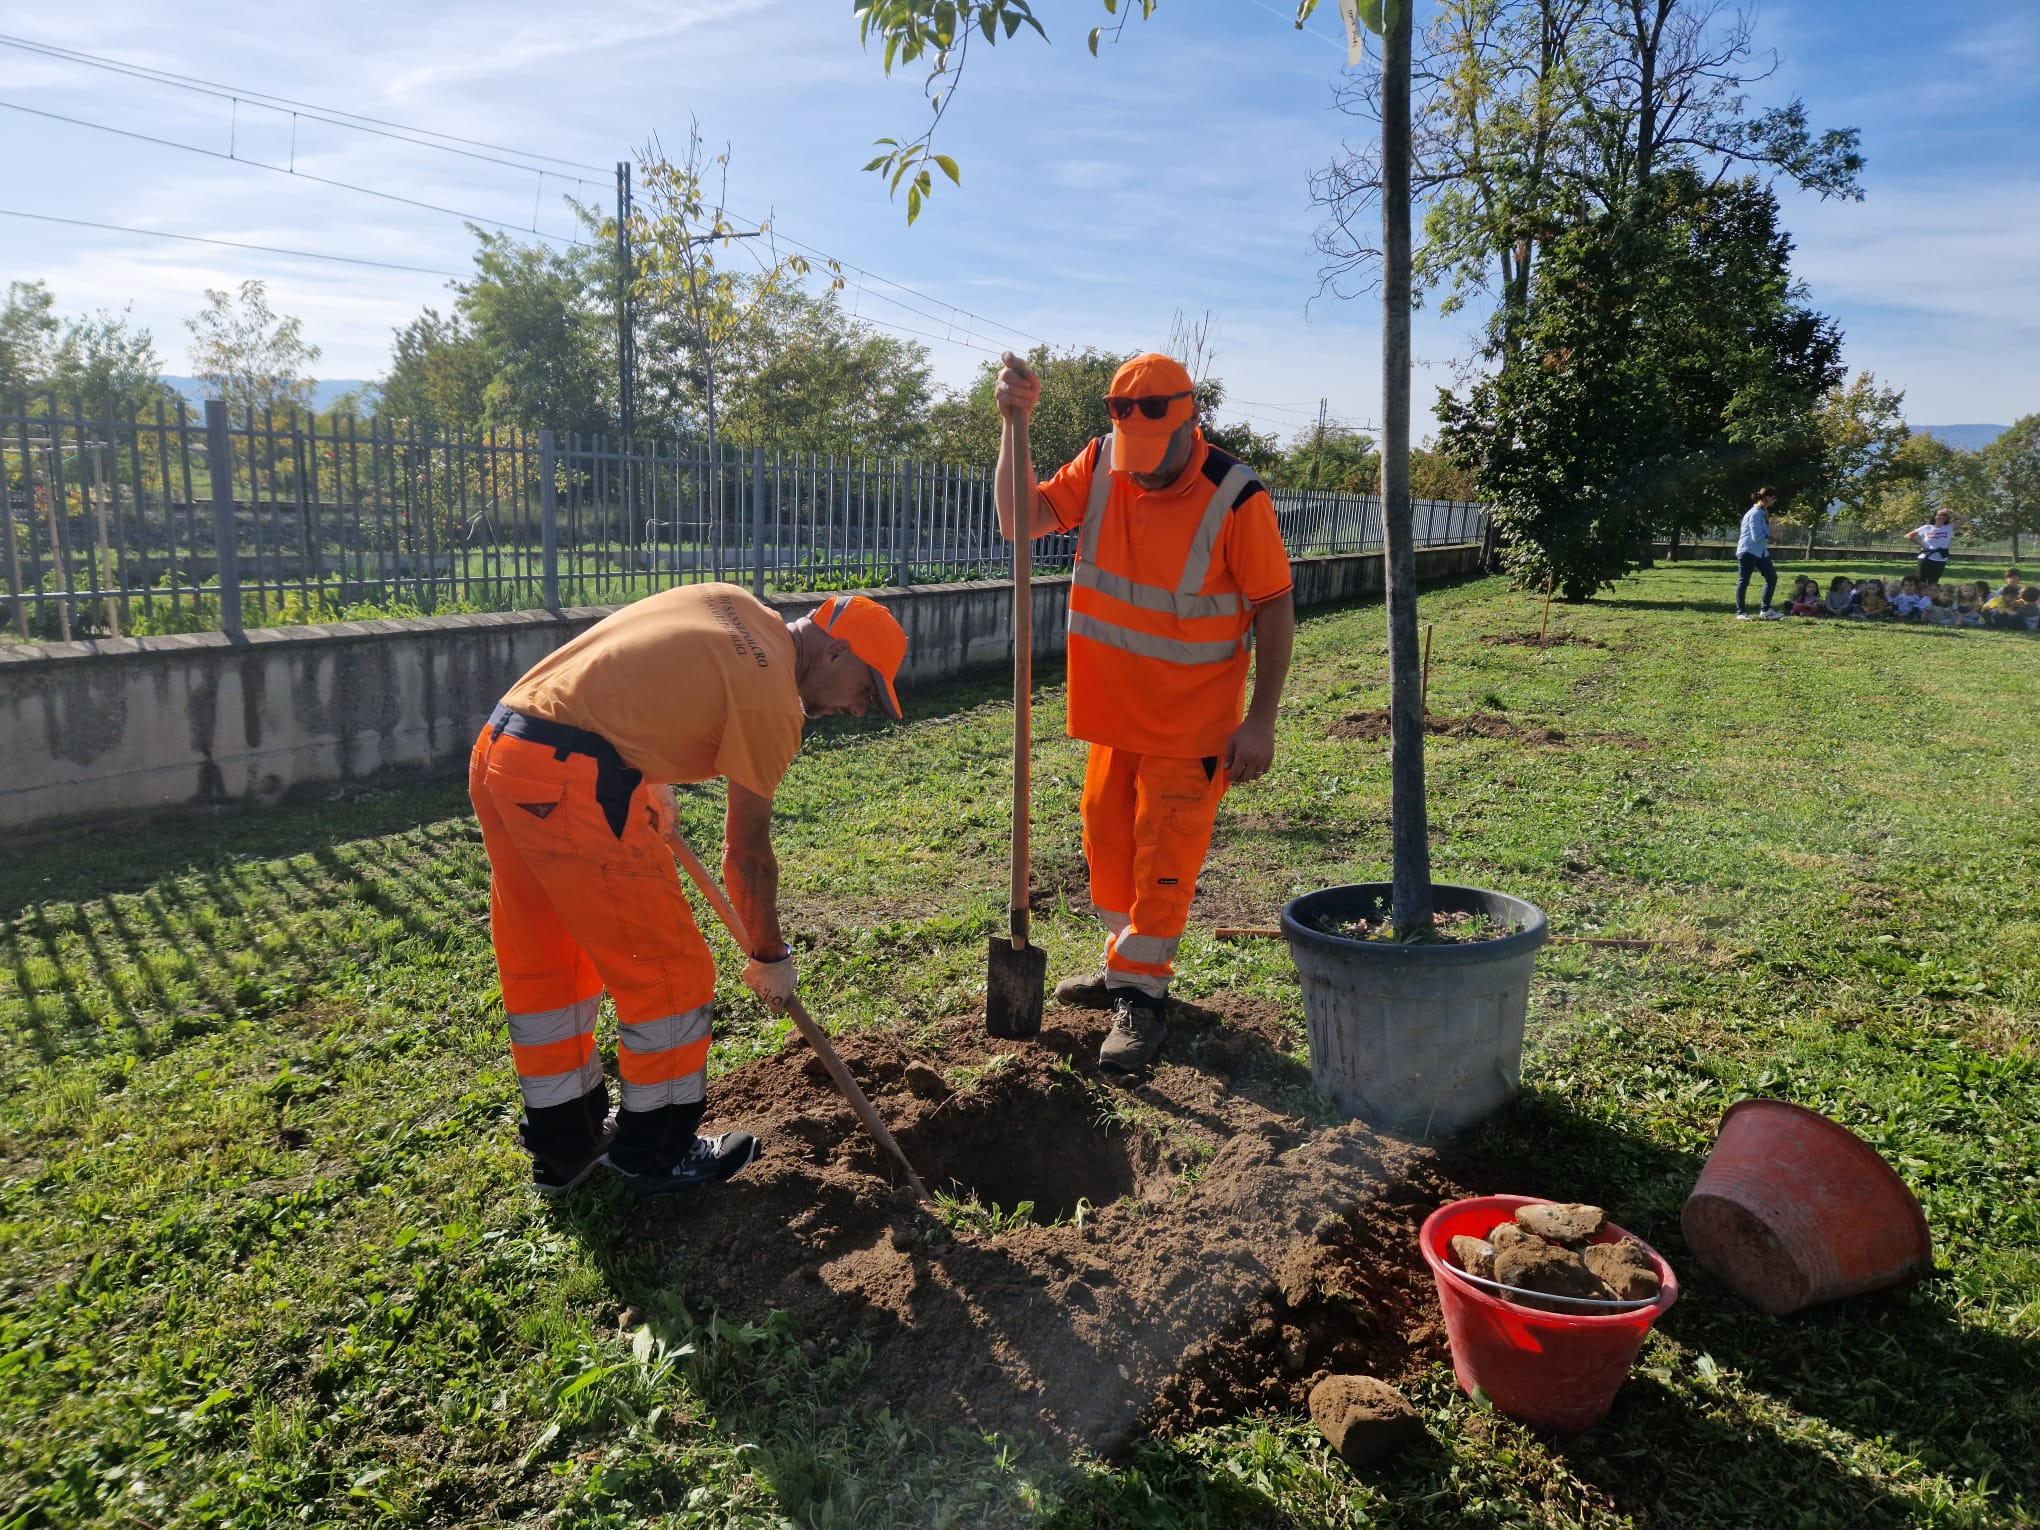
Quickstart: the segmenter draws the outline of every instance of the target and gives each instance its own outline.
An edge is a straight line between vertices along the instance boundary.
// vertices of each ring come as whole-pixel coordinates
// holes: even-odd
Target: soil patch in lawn
[[[1543,745],[1560,745],[1568,741],[1565,731],[1554,727],[1520,724],[1496,712],[1485,711],[1461,715],[1427,714],[1424,720],[1427,735],[1459,738],[1480,737]],[[1389,710],[1385,708],[1348,714],[1334,722],[1327,731],[1331,738],[1366,742],[1385,741],[1390,732]]]
[[[1277,1014],[1264,1001],[1224,997],[1175,1015],[1162,1061],[1147,1079],[1116,1083],[1094,1069],[1108,1016],[1052,1009],[1035,1041],[989,1039],[976,1017],[948,1022],[913,1050],[876,1034],[842,1036],[837,1046],[931,1190],[1000,1211],[964,1214],[957,1229],[920,1210],[830,1086],[820,1061],[799,1041],[719,1079],[710,1092],[709,1129],[738,1124],[760,1135],[766,1155],[738,1179],[694,1200],[649,1204],[616,1254],[629,1261],[651,1253],[687,1298],[748,1319],[782,1308],[823,1348],[862,1338],[872,1358],[845,1407],[904,1410],[935,1426],[1041,1432],[1108,1453],[1142,1432],[1168,1433],[1259,1409],[1301,1411],[1316,1380],[1348,1370],[1404,1381],[1446,1355],[1433,1286],[1417,1251],[1417,1227],[1432,1208],[1465,1192],[1433,1150],[1377,1136],[1358,1123],[1315,1125],[1290,1111],[1308,1077]]]
[[[1652,749],[1651,741],[1633,735],[1611,732],[1571,733],[1553,726],[1518,723],[1493,710],[1460,715],[1427,714],[1424,721],[1427,735],[1457,738],[1489,738],[1548,747],[1558,747],[1589,743],[1610,744],[1636,749]],[[1329,725],[1327,736],[1336,739],[1365,742],[1383,742],[1390,736],[1389,710],[1384,708],[1348,714]]]
[[[1600,649],[1607,649],[1607,643],[1598,639],[1567,633],[1553,633],[1545,635],[1528,631],[1481,635],[1477,641],[1485,646],[1521,646],[1535,648],[1550,648],[1567,646]]]

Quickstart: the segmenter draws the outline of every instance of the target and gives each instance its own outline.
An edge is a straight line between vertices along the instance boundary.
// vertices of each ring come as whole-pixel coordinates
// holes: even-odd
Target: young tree
[[[768,243],[771,225],[742,226],[726,209],[728,153],[708,155],[697,124],[691,122],[685,158],[675,164],[656,141],[638,156],[638,183],[643,191],[631,214],[632,295],[647,317],[644,373],[655,407],[676,422],[700,418],[711,455],[716,449],[725,374],[745,336],[763,319],[761,310],[781,288],[810,273],[811,263],[796,254],[780,254]],[[744,273],[724,265],[722,256],[747,241],[760,241],[752,250],[753,272]],[[830,263],[838,287],[841,273]]]
[[[235,416],[252,410],[258,419],[270,420],[287,407],[310,410],[317,379],[308,371],[321,355],[320,347],[305,342],[299,317],[277,314],[270,308],[264,282],[251,278],[242,283],[237,296],[224,290],[206,289],[206,307],[185,323],[192,335],[191,359],[194,372],[211,396],[223,400]]]

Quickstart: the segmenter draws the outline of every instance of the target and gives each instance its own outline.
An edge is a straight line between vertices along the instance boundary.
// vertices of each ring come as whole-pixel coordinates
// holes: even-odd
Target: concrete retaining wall
[[[586,609],[359,622],[251,631],[241,642],[210,634],[68,644],[0,645],[0,831],[213,803],[274,800],[293,789],[356,780],[390,768],[457,770],[482,722],[504,690],[538,659],[606,615],[608,607]],[[910,636],[902,689],[1009,663],[1010,585],[980,583],[879,591]],[[1378,555],[1299,559],[1295,564],[1298,604],[1313,605],[1380,593],[1383,563]],[[1038,657],[1058,656],[1064,647],[1068,580],[1038,581],[1034,625]],[[1420,550],[1419,579],[1434,580],[1476,572],[1477,546]],[[791,616],[811,611],[822,596],[786,596],[770,602]]]

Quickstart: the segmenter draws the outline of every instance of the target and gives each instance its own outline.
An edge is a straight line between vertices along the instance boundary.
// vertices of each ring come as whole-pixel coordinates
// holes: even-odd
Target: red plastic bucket
[[[1723,1117],[1716,1144],[1682,1210],[1682,1232],[1702,1266],[1752,1306],[1773,1315],[1918,1279],[1932,1272],[1932,1240],[1923,1212],[1910,1190],[1873,1148],[1833,1121],[1804,1107],[1778,1100],[1755,1098],[1735,1103]]]
[[[1458,1383],[1469,1395],[1478,1386],[1499,1411],[1535,1427],[1568,1434],[1587,1429],[1605,1417],[1653,1323],[1675,1302],[1679,1289],[1672,1269],[1654,1249],[1644,1246],[1662,1281],[1659,1297],[1650,1306],[1619,1313],[1571,1315],[1535,1310],[1517,1305],[1457,1278],[1448,1243],[1456,1235],[1483,1237],[1497,1223],[1510,1220],[1519,1207],[1545,1203],[1538,1197],[1495,1195],[1453,1202],[1432,1213],[1422,1226],[1419,1245],[1437,1286]],[[1612,1242],[1630,1234],[1611,1223],[1592,1241]]]

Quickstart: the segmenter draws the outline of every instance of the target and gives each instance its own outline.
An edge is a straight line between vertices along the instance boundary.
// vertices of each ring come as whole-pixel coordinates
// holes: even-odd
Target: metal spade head
[[[999,934],[989,940],[986,1030],[992,1037],[1020,1039],[1038,1034],[1043,1016],[1047,952],[1031,943],[1016,948],[1011,936]]]

